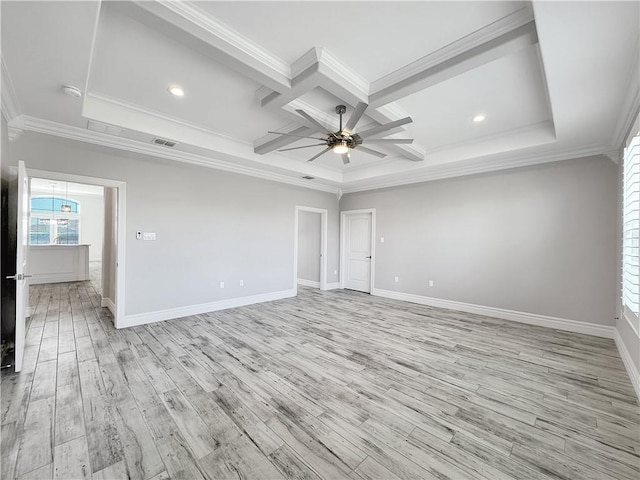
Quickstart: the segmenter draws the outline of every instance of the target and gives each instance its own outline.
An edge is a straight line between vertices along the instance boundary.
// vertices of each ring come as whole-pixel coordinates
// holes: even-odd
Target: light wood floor
[[[349,291],[322,292],[303,288],[295,298],[116,331],[91,282],[34,286],[31,299],[35,309],[28,332],[24,372],[2,376],[2,478],[95,478],[274,479],[283,478],[374,479],[604,479],[609,478],[638,480],[640,476],[640,409],[613,341],[383,299]]]

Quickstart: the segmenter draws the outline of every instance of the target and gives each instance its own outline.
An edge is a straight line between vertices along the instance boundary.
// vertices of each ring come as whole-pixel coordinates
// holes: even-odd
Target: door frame
[[[345,225],[347,216],[352,215],[367,213],[371,214],[371,251],[370,274],[370,294],[372,295],[374,291],[375,271],[375,266],[376,256],[375,252],[376,240],[376,208],[369,208],[367,209],[361,209],[341,211],[340,228],[340,288],[344,289],[345,278],[346,250],[346,236]]]
[[[320,263],[320,290],[327,290],[326,274],[327,268],[327,240],[328,210],[319,208],[296,205],[295,208],[294,233],[294,251],[293,274],[293,287],[294,295],[297,295],[297,280],[298,268],[299,216],[301,211],[321,214],[320,249],[321,260]]]
[[[116,180],[73,174],[58,172],[26,168],[30,178],[38,178],[96,185],[104,187],[116,188],[118,193],[117,198],[117,235],[116,264],[116,287],[115,300],[116,310],[114,314],[114,326],[120,329],[120,324],[124,323],[125,317],[125,251],[126,233],[125,229],[126,225],[126,182]]]

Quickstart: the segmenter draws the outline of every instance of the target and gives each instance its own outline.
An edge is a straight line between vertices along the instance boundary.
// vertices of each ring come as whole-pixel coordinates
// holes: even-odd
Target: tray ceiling
[[[625,115],[637,108],[638,2],[341,2],[338,11],[326,2],[2,2],[3,107],[13,138],[22,130],[39,131],[335,192],[359,190],[610,152],[616,148]],[[324,147],[284,152],[278,150],[317,142],[267,134],[267,130],[294,131],[313,136],[321,133],[294,111],[301,108],[337,130],[336,104],[347,104],[346,119],[358,101],[370,104],[356,132],[410,115],[414,122],[387,132],[393,137],[415,139],[412,145],[375,147],[388,155],[381,159],[354,149],[348,166],[331,152],[310,163],[305,161]],[[85,92],[81,100],[64,96],[60,87],[71,83]],[[172,149],[151,143],[156,136],[178,142]],[[186,93],[181,99],[168,94],[170,85],[180,85]],[[478,113],[487,117],[483,122],[472,122]],[[307,174],[316,178],[310,181],[300,179]]]

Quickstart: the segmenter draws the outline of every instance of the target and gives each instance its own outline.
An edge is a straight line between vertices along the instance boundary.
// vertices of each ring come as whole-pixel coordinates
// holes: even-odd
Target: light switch
[[[154,232],[143,232],[143,240],[150,241],[155,241],[156,239],[156,233]]]
[[[137,231],[136,234],[136,239],[138,240],[142,240],[142,235],[143,235],[141,231]]]
[[[380,243],[384,243],[385,240],[384,237],[381,237],[380,239]]]

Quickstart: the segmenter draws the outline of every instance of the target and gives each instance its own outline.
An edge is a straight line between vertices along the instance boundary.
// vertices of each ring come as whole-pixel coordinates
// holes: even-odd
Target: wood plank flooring
[[[379,298],[355,292],[300,289],[299,297],[115,331],[108,311],[102,308],[94,283],[79,282],[31,287],[32,316],[27,335],[24,372],[2,375],[1,478],[118,479],[279,479],[283,478],[326,479],[619,479],[640,479],[640,408],[613,341]]]

